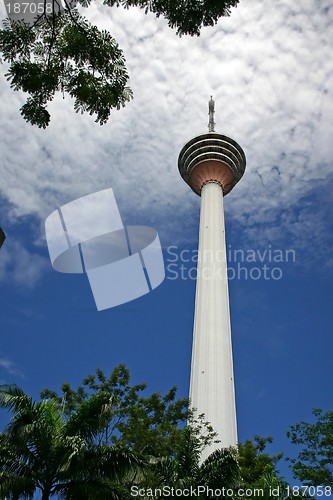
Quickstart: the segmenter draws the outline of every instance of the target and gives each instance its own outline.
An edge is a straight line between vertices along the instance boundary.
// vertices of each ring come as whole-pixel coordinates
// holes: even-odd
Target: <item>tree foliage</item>
[[[58,14],[55,9],[56,0],[53,0],[53,14],[40,14],[32,26],[20,21],[4,20],[4,27],[0,32],[0,50],[3,60],[9,63],[9,69],[6,76],[14,90],[21,90],[30,96],[20,110],[24,119],[34,125],[44,128],[50,123],[50,114],[46,106],[54,97],[57,92],[68,93],[74,100],[74,108],[76,112],[87,112],[91,115],[96,115],[96,123],[105,124],[109,118],[111,110],[125,105],[132,97],[132,90],[127,86],[128,76],[124,56],[117,43],[110,33],[93,26],[70,5],[65,0],[66,8]],[[202,26],[213,26],[221,17],[230,15],[230,8],[237,5],[240,0],[104,0],[104,4],[113,7],[138,7],[168,20],[169,26],[176,29],[178,35],[199,35]],[[82,6],[88,7],[92,0],[77,0]]]
[[[4,433],[0,433],[0,497],[14,499],[23,498],[32,498],[37,490],[41,491],[43,500],[48,500],[53,494],[67,500],[82,498],[93,500],[109,498],[120,499],[129,495],[125,485],[135,470],[144,467],[144,463],[134,454],[125,448],[117,447],[96,446],[94,438],[103,424],[104,415],[103,410],[109,399],[108,394],[100,392],[81,404],[71,416],[65,418],[61,406],[54,400],[35,402],[15,385],[5,385],[0,387],[0,407],[10,410],[14,414]]]
[[[221,17],[230,15],[230,8],[237,6],[240,0],[121,0],[105,0],[104,2],[106,5],[119,7],[120,5],[126,8],[134,6],[145,9],[145,13],[152,12],[158,17],[162,16],[166,18],[170,27],[176,29],[177,35],[195,35],[199,36],[201,28],[205,26],[213,26]]]
[[[282,457],[282,453],[271,456],[265,451],[267,444],[272,442],[272,438],[270,437],[263,438],[255,435],[254,440],[247,440],[243,443],[239,443],[239,453],[238,460],[240,465],[242,478],[245,487],[256,484],[263,476],[269,469],[273,474],[277,474],[276,464]]]
[[[303,421],[295,425],[291,426],[287,434],[293,444],[298,445],[300,448],[297,459],[289,459],[292,463],[292,468],[294,476],[306,485],[321,486],[329,486],[333,487],[333,411],[323,413],[321,409],[314,409],[312,413],[316,420],[314,423],[308,423]]]
[[[260,491],[260,497],[264,500],[295,500],[296,497],[299,500],[300,497],[305,500],[313,500],[313,498],[308,496],[307,494],[301,493],[295,490],[295,494],[292,488],[283,479],[279,477],[273,465],[267,464],[264,469],[262,474],[255,484],[251,484],[251,490],[256,491],[254,490]],[[258,497],[254,494],[254,498]]]
[[[125,365],[121,364],[112,370],[111,374],[107,377],[102,370],[97,369],[95,373],[88,375],[77,389],[73,390],[69,383],[62,384],[60,395],[47,388],[40,393],[43,398],[48,397],[57,401],[63,408],[64,413],[68,416],[85,402],[90,400],[92,395],[107,394],[109,398],[109,403],[104,409],[105,421],[96,438],[96,442],[112,445],[127,445],[133,452],[149,454],[156,456],[171,456],[174,452],[176,444],[181,434],[180,424],[184,425],[189,417],[188,404],[188,399],[176,399],[177,388],[173,387],[164,396],[157,392],[147,396],[143,394],[147,384],[130,385],[130,372]]]
[[[210,488],[211,491],[231,488],[235,491],[240,479],[240,472],[236,450],[230,449],[224,449],[216,450],[211,454],[201,463],[200,457],[203,444],[199,436],[195,427],[188,426],[183,429],[181,438],[177,444],[175,457],[165,457],[156,462],[152,468],[152,475],[148,477],[147,483],[149,487],[157,487],[166,492],[165,496],[161,495],[160,498],[167,498],[172,488],[177,491],[176,498],[188,498],[190,491],[194,491],[194,495],[198,498],[214,498],[212,495],[207,493]],[[167,486],[167,490],[162,489]]]
[[[277,466],[283,455],[281,452],[271,456],[266,450],[266,446],[273,441],[271,437],[261,437],[256,435],[253,440],[247,440],[243,443],[239,444],[237,457],[240,469],[240,473],[241,479],[240,486],[242,493],[237,500],[244,498],[244,491],[247,492],[246,497],[254,500],[259,497],[265,500],[295,500],[301,497],[306,500],[313,499],[307,493],[301,490],[293,489],[280,474]]]
[[[170,496],[170,488],[177,490],[176,496],[188,497],[188,491],[194,491],[199,498],[213,497],[213,491],[232,490],[233,494],[227,496],[236,500],[243,498],[246,490],[246,498],[257,498],[256,490],[264,500],[286,500],[293,491],[279,475],[276,465],[283,454],[269,455],[266,450],[267,444],[272,442],[272,438],[262,438],[258,436],[239,445],[237,449],[222,449],[214,451],[206,460],[201,461],[201,453],[204,447],[212,443],[217,436],[201,415],[197,420],[188,409],[188,399],[177,399],[175,386],[163,396],[158,392],[149,396],[145,395],[146,384],[131,385],[129,370],[121,363],[107,376],[98,368],[94,374],[89,374],[75,391],[69,383],[62,384],[60,395],[48,389],[41,391],[42,401],[35,402],[15,385],[0,386],[0,407],[12,411],[13,417],[0,437],[0,497],[14,500],[20,497],[32,498],[36,489],[40,489],[45,500],[54,494],[66,500],[81,498],[96,500],[110,498],[117,500],[128,499],[132,486],[153,492],[156,488],[161,493],[146,493],[145,498],[162,498]],[[327,420],[327,416],[321,416],[321,420]]]
[[[4,29],[0,31],[0,49],[4,59],[11,64],[6,75],[15,90],[22,90],[31,95],[21,109],[22,116],[29,122],[44,128],[49,124],[50,115],[46,107],[57,91],[66,92],[74,99],[74,110],[83,113],[96,114],[96,122],[103,124],[108,120],[111,109],[123,106],[132,96],[131,90],[126,86],[128,77],[124,57],[116,42],[108,32],[99,30],[90,24],[74,10],[68,10],[61,15],[48,18],[32,27],[27,26],[20,22],[10,23],[7,19],[4,23]]]
[[[31,499],[37,488],[41,490],[44,500],[55,494],[65,499],[81,498],[97,500],[101,498],[128,499],[131,484],[160,487],[164,485],[186,488],[204,484],[211,487],[218,484],[232,485],[240,473],[235,451],[222,450],[211,455],[204,463],[200,464],[200,450],[214,439],[215,434],[202,418],[195,420],[189,411],[187,399],[176,399],[176,388],[172,388],[165,396],[155,393],[147,397],[143,395],[146,384],[130,385],[130,374],[125,365],[118,365],[107,378],[102,370],[98,370],[84,379],[83,384],[74,391],[68,383],[63,384],[61,395],[47,389],[41,392],[42,401],[36,403],[17,386],[0,386],[0,407],[10,410],[13,416],[5,431],[0,434],[0,497],[17,498],[21,495]],[[184,425],[188,419],[193,423],[189,426]]]

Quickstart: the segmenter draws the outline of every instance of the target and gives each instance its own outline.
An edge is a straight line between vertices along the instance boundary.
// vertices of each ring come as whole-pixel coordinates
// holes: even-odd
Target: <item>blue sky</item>
[[[291,0],[280,0],[269,6],[254,0],[251,7],[242,1],[230,18],[219,22],[217,27],[203,30],[201,38],[176,37],[164,22],[134,9],[126,11],[94,5],[86,12],[92,22],[111,30],[125,52],[135,98],[125,109],[115,113],[104,128],[94,123],[93,118],[74,114],[70,99],[57,98],[50,106],[52,121],[47,131],[38,130],[25,123],[17,112],[25,97],[11,91],[1,71],[0,100],[0,218],[8,237],[0,253],[0,380],[5,383],[15,382],[35,397],[45,387],[56,389],[66,380],[75,385],[98,366],[107,372],[121,362],[128,364],[134,382],[147,382],[151,391],[165,391],[177,384],[180,397],[188,395],[195,283],[191,278],[196,262],[181,262],[181,250],[196,251],[200,201],[183,182],[176,168],[180,148],[191,138],[207,130],[208,97],[213,94],[216,101],[216,130],[239,141],[247,157],[247,171],[239,184],[225,199],[228,248],[256,252],[256,262],[230,262],[231,268],[243,267],[240,278],[229,281],[239,437],[242,441],[256,434],[275,438],[271,451],[292,452],[284,434],[292,423],[310,419],[313,406],[332,410],[332,330],[333,264],[332,253],[333,215],[332,134],[333,130],[332,67],[330,48],[332,34],[333,8],[329,1],[317,2],[309,0],[296,7]],[[125,224],[153,226],[159,233],[165,256],[166,279],[155,291],[127,304],[97,313],[86,277],[54,272],[49,261],[43,221],[57,207],[79,197],[112,186]],[[185,265],[184,279],[176,278],[170,270],[170,246],[178,248],[177,266]],[[267,251],[294,251],[295,258],[288,262],[271,262]],[[280,279],[264,279],[262,265],[280,269]],[[290,478],[287,465],[281,464],[281,471]],[[262,263],[257,252],[266,252]]]

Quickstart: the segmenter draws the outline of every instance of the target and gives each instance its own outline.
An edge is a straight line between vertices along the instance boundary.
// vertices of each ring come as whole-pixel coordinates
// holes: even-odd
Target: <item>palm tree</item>
[[[200,459],[202,444],[195,430],[190,426],[184,427],[182,439],[178,447],[175,457],[162,459],[155,462],[152,467],[154,477],[149,479],[150,483],[155,478],[154,488],[159,488],[163,493],[163,487],[167,486],[166,497],[169,496],[170,487],[177,491],[176,497],[186,498],[191,495],[191,490],[196,498],[204,498],[217,496],[221,498],[220,490],[224,489],[230,489],[234,492],[239,483],[240,478],[239,467],[236,456],[236,451],[232,449],[222,449],[214,451],[206,460],[201,463]]]
[[[252,489],[256,488],[260,491],[260,495],[262,500],[295,500],[295,497],[298,496],[302,498],[302,500],[313,500],[314,497],[309,495],[301,490],[301,488],[293,495],[293,487],[288,485],[288,484],[283,478],[279,477],[271,464],[267,464],[264,469],[262,475]]]
[[[57,401],[51,399],[42,401],[36,403],[16,385],[2,385],[0,389],[0,407],[13,411],[13,417],[0,437],[0,497],[15,500],[19,498],[31,499],[37,490],[41,491],[43,500],[48,500],[53,494],[66,500],[79,499],[93,500],[120,499],[129,497],[128,489],[124,485],[135,476],[136,471],[144,468],[144,463],[135,455],[124,448],[97,445],[93,440],[109,416],[110,395],[100,392],[81,404],[77,411],[67,418],[63,415],[63,409]]]

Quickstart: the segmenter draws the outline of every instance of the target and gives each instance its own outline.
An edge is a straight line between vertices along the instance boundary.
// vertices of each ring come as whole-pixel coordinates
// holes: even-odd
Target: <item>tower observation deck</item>
[[[197,415],[204,413],[206,421],[210,422],[217,434],[218,443],[214,443],[202,451],[202,460],[216,449],[237,446],[237,430],[230,318],[223,199],[232,189],[244,174],[246,163],[245,155],[242,149],[233,139],[215,132],[214,111],[214,102],[212,98],[209,102],[209,132],[191,139],[182,149],[179,155],[178,166],[182,178],[201,199],[198,258],[191,371],[190,394],[191,407],[195,410]]]

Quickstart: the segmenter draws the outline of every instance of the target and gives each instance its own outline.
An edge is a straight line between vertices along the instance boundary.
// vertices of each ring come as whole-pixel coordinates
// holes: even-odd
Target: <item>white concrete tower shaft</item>
[[[209,102],[209,113],[208,133],[195,137],[185,144],[179,155],[178,166],[182,178],[201,199],[198,261],[192,358],[190,388],[191,407],[197,410],[197,415],[205,414],[205,420],[210,422],[217,435],[218,443],[213,443],[203,451],[201,458],[203,460],[216,449],[237,446],[237,432],[233,364],[231,336],[225,236],[224,213],[223,206],[224,196],[230,192],[244,174],[246,163],[245,153],[235,140],[215,132],[215,103],[212,96]]]
[[[227,270],[223,200],[223,192],[220,184],[213,181],[207,181],[203,186],[201,192],[201,201],[198,262],[195,307],[190,393],[191,406],[197,410],[197,415],[204,413],[205,419],[211,423],[220,442],[212,444],[209,448],[203,451],[202,460],[217,448],[225,448],[237,445],[237,432],[235,398],[233,366]]]

